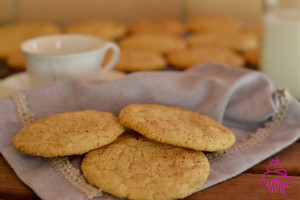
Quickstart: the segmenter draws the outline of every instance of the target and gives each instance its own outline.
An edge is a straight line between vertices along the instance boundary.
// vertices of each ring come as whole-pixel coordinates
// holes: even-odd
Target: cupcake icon
[[[263,174],[261,176],[263,180],[259,183],[260,185],[263,181],[265,185],[267,190],[271,193],[285,193],[286,190],[288,185],[291,183],[290,177],[287,176],[287,172],[286,170],[282,168],[282,164],[278,161],[278,155],[275,160],[272,160],[270,165],[267,166],[267,172],[266,172]],[[274,173],[280,175],[279,177],[273,178],[268,178],[265,176],[270,175],[274,175]],[[272,170],[275,169],[277,170]]]

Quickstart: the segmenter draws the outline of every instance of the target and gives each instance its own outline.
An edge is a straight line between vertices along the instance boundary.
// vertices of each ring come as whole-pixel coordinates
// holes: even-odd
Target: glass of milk
[[[264,73],[270,77],[274,84],[275,88],[287,88],[292,95],[300,100],[300,0],[263,0],[263,9],[264,7],[263,20],[262,49],[261,56],[261,68]]]

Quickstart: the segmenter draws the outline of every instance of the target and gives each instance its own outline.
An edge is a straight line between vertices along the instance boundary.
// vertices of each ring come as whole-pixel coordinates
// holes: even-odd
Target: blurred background
[[[121,57],[115,69],[122,72],[128,73],[137,71],[175,69],[185,69],[207,61],[211,61],[235,67],[246,67],[254,69],[259,69],[259,54],[261,26],[260,22],[262,6],[261,0],[213,0],[207,1],[201,0],[86,0],[0,0],[0,78],[4,78],[18,72],[27,70],[23,54],[20,50],[20,45],[25,41],[32,38],[45,35],[63,33],[72,33],[92,35],[102,39],[116,42],[121,47]]]
[[[187,18],[200,14],[221,14],[230,15],[246,21],[251,21],[260,19],[261,7],[261,0],[191,0],[86,0],[84,1],[78,0],[0,0],[0,22],[3,22],[19,20],[49,20],[63,25],[77,20],[92,19],[106,19],[115,20],[124,23],[130,23],[142,19],[163,19],[167,18],[184,20]]]

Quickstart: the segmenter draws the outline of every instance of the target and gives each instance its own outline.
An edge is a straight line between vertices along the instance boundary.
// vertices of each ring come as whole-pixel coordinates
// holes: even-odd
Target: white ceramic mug
[[[61,79],[79,79],[83,78],[90,79],[101,79],[110,71],[114,68],[118,61],[120,56],[120,48],[114,43],[104,41],[96,37],[76,34],[59,34],[57,35],[53,35],[34,38],[24,42],[21,46],[21,50],[24,55],[27,69],[31,83],[33,87],[43,85]],[[112,50],[113,55],[105,66],[102,66],[105,56],[108,50]]]

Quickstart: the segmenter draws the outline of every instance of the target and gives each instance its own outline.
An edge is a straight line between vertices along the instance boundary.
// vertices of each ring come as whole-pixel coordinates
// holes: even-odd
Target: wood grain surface
[[[259,185],[261,178],[261,174],[266,171],[266,167],[269,165],[271,160],[276,158],[273,156],[265,160],[243,173],[231,179],[213,186],[197,193],[195,193],[184,199],[189,200],[204,200],[211,199],[216,200],[220,199],[225,200],[239,199],[244,200],[266,200],[264,199],[273,200],[300,200],[300,140],[275,155],[279,156],[281,162],[288,173],[288,175],[291,179],[291,183],[288,187],[285,193],[272,193],[268,192],[263,184]],[[18,178],[5,160],[1,154],[0,159],[0,199],[10,199],[14,200],[21,199],[39,199],[32,190],[22,183]]]

